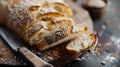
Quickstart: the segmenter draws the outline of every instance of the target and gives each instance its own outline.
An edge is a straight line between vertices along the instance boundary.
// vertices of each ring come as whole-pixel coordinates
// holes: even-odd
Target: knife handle
[[[29,50],[27,48],[23,47],[22,48],[18,48],[18,52],[20,52],[25,58],[26,59],[35,67],[52,67],[54,66],[46,62],[37,56]]]

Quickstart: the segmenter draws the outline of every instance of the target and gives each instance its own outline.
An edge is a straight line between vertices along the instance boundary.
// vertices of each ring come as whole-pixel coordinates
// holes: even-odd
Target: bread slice
[[[76,38],[74,39],[76,40],[71,41],[66,47],[66,49],[72,53],[80,53],[80,52],[85,50],[89,50],[91,46],[92,47],[93,46],[96,40],[96,36],[92,34],[88,35],[85,34],[85,33],[82,33],[78,34]]]
[[[55,34],[51,36],[46,36],[46,38],[43,40],[45,42],[41,42],[37,45],[40,50],[43,51],[47,50],[47,49],[54,48],[56,46],[60,45],[61,43],[63,43],[74,38],[75,38],[75,35],[72,35],[73,34],[65,35],[64,37],[62,33],[62,37],[61,34],[56,37],[56,35]],[[59,31],[59,32],[62,32],[62,31]],[[47,44],[46,44],[47,41]],[[47,39],[49,39],[47,40]],[[47,37],[48,37],[48,38]],[[47,38],[47,39],[46,38]],[[45,39],[46,39],[46,40]]]

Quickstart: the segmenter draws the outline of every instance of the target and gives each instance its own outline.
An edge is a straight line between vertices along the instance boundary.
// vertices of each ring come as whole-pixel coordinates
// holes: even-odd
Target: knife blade
[[[27,61],[28,61],[35,67],[52,67],[54,66],[46,62],[39,57],[37,56],[28,49],[26,48],[24,44],[19,41],[15,36],[14,38],[14,34],[10,33],[6,28],[2,27],[0,27],[0,35],[6,42],[10,47],[11,48],[16,52],[17,52],[23,55],[25,59],[26,57]]]
[[[16,51],[17,51],[18,48],[23,47],[24,47],[23,44],[24,43],[19,42],[17,38],[16,39],[12,33],[10,34],[5,28],[1,27],[0,28],[0,36],[5,40],[8,45],[9,43],[10,48],[11,48]]]

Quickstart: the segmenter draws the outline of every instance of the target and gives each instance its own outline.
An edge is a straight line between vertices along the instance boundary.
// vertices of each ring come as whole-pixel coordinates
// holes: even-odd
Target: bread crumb
[[[109,25],[110,23],[110,21],[109,20],[105,20],[104,23],[105,25]]]
[[[99,51],[98,51],[100,48],[96,48],[99,49],[97,50],[96,51],[96,56],[99,57],[101,55]]]
[[[116,54],[114,53],[111,54],[112,57],[116,57]]]
[[[106,64],[106,61],[101,61],[101,64],[104,65]]]

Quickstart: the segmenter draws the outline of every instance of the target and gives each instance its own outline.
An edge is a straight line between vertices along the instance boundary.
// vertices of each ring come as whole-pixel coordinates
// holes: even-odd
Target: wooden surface
[[[66,0],[64,1],[70,5],[70,8],[72,8],[74,13],[74,16],[71,18],[74,18],[76,23],[82,23],[86,25],[87,27],[88,25],[88,33],[91,32],[93,32],[93,28],[92,21],[87,11],[86,11],[82,8],[74,3],[70,0]],[[16,58],[11,50],[1,38],[0,39],[0,65],[1,63],[4,64],[11,64],[16,65],[20,64],[19,61],[16,60]]]
[[[0,64],[20,64],[16,61],[16,57],[14,53],[13,52],[2,39],[0,36]]]

